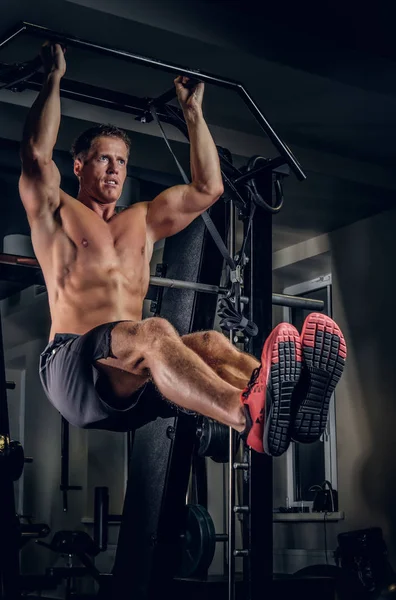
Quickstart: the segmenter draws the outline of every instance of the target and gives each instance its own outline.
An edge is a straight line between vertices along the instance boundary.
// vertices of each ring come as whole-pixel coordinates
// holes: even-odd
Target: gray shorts
[[[111,356],[111,331],[118,322],[102,324],[82,335],[64,333],[55,335],[54,340],[50,342],[40,356],[40,378],[48,399],[68,422],[77,427],[115,431],[128,431],[136,429],[160,416],[169,416],[170,406],[164,402],[151,384],[146,384],[128,398],[121,400],[113,395],[110,386],[106,384],[106,376],[97,369],[94,361]]]

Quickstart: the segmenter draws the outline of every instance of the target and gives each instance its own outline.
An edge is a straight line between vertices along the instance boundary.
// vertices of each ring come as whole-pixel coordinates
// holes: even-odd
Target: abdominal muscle
[[[65,276],[63,284],[54,287],[49,295],[52,324],[50,334],[51,341],[56,333],[68,333],[83,334],[97,326],[106,323],[125,320],[138,321],[142,320],[142,313],[143,301],[148,288],[149,268],[147,264],[147,275],[142,283],[142,278],[131,279],[125,275],[121,269],[111,269],[101,268],[97,265],[95,269],[89,269],[85,275],[78,273],[78,269],[72,270]]]
[[[62,194],[60,208],[53,219],[39,221],[32,230],[33,246],[46,282],[52,322],[50,333],[50,341],[58,333],[73,333],[81,335],[101,324],[122,320],[141,321],[143,302],[149,285],[150,267],[153,245],[147,238],[146,225],[146,203],[139,204],[105,222],[89,209],[69,196]]]

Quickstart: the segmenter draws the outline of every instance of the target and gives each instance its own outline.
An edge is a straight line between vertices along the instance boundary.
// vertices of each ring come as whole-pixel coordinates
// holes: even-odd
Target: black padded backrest
[[[187,488],[196,429],[194,417],[168,409],[168,416],[161,416],[145,425],[135,432],[128,484],[114,570],[113,599],[131,598],[142,599],[158,597],[158,593],[165,594],[177,567],[178,551]],[[165,241],[163,262],[167,264],[166,276],[170,278],[219,284],[223,262],[222,257],[208,236],[202,219],[196,219],[188,228]],[[200,294],[186,290],[164,289],[160,316],[169,320],[181,335],[186,334],[193,330],[213,327],[217,297],[197,298]],[[211,214],[218,228],[225,229],[225,209],[223,201],[213,207]],[[155,403],[159,400],[154,389],[150,387],[143,401]]]

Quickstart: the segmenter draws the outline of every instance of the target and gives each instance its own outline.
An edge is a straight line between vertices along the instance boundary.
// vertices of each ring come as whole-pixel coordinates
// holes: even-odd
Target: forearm
[[[21,152],[22,156],[39,157],[45,161],[50,161],[59,131],[61,111],[60,108],[60,83],[61,75],[55,71],[48,74],[40,92],[30,110],[25,123]]]
[[[220,196],[223,190],[223,185],[220,167],[218,152],[207,125],[201,111],[195,111],[192,113],[185,112],[185,117],[188,128],[190,143],[190,153],[192,184],[202,193]]]

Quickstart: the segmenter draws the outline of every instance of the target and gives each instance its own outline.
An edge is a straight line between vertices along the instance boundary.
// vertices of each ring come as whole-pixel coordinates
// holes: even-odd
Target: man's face
[[[80,191],[89,196],[101,204],[106,204],[115,203],[121,195],[123,186],[127,173],[127,166],[128,152],[126,144],[120,138],[112,137],[98,137],[93,140],[86,157],[81,159],[77,158],[74,163],[74,172],[80,180]]]

